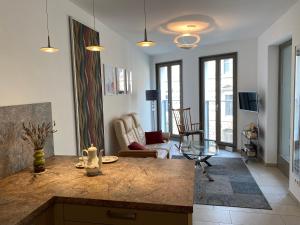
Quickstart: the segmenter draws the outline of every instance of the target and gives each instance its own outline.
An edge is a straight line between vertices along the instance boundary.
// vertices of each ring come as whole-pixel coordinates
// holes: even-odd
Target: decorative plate
[[[105,163],[103,164],[108,163],[112,163],[117,161],[118,159],[118,157],[116,156],[103,156],[102,159],[102,163]]]

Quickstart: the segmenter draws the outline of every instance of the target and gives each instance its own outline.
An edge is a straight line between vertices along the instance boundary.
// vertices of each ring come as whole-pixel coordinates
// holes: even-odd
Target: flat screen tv
[[[239,92],[239,101],[240,109],[243,110],[252,111],[257,112],[258,107],[257,106],[257,96],[256,92]]]

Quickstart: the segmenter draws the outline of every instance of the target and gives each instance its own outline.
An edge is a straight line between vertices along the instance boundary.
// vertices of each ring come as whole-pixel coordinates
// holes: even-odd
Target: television
[[[252,111],[257,112],[258,111],[257,96],[256,92],[239,92],[239,101],[240,109],[243,110]]]

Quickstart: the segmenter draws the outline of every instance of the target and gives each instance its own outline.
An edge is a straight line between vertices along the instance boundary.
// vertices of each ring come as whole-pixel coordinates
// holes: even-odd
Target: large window
[[[157,87],[160,93],[159,98],[157,102],[158,110],[158,128],[165,132],[169,132],[173,137],[179,135],[175,120],[172,113],[172,109],[178,109],[182,107],[182,76],[181,71],[182,61],[175,61],[173,62],[160,63],[156,64],[156,71]]]
[[[228,116],[233,116],[233,96],[231,95],[225,95],[225,115]]]
[[[200,93],[201,97],[200,110],[201,119],[206,139],[214,140],[222,146],[236,147],[236,88],[237,56],[236,52],[231,54],[227,54],[200,58]]]
[[[223,62],[223,73],[224,75],[228,75],[232,74],[232,61],[229,59],[225,59]]]

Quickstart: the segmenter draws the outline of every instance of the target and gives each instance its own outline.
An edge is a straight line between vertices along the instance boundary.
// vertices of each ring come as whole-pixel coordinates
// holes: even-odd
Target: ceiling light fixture
[[[100,52],[104,50],[104,47],[99,44],[99,45],[95,43],[93,44],[92,44],[88,46],[86,46],[86,49],[90,51],[96,52]],[[95,4],[94,0],[92,0],[93,6],[93,26],[94,30],[96,30],[95,27]]]
[[[185,34],[181,34],[175,37],[174,42],[177,46],[178,47],[184,49],[191,49],[197,47],[201,39],[200,36],[201,35],[189,33],[183,33]]]
[[[170,22],[164,25],[165,29],[166,29],[169,31],[179,33],[197,33],[202,32],[208,29],[210,25],[208,22],[193,20],[186,20],[182,21],[176,21]]]
[[[157,44],[153,41],[148,40],[147,36],[146,21],[146,5],[145,0],[144,1],[144,40],[136,43],[137,46],[142,47],[151,47],[155,45]]]
[[[48,37],[48,43],[47,47],[42,47],[41,46],[40,51],[48,53],[54,53],[59,51],[59,49],[57,48],[52,47],[50,41],[49,27],[48,16],[48,0],[46,0],[46,22],[47,20],[46,24]]]

